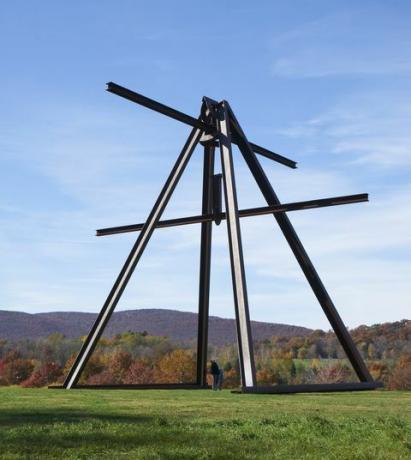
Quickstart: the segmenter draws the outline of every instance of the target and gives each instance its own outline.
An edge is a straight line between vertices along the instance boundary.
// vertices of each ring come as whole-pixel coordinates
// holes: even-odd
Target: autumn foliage
[[[411,390],[411,353],[402,356],[399,360],[391,376],[390,376],[388,385],[389,389],[407,390]]]
[[[196,378],[196,343],[175,343],[164,337],[152,336],[145,332],[139,333],[127,331],[122,334],[102,338],[84,369],[79,383],[98,385],[168,383],[194,383]],[[264,385],[310,383],[335,383],[358,380],[355,375],[334,334],[322,331],[315,331],[303,337],[277,337],[254,343],[254,350],[258,384]],[[0,385],[20,385],[26,387],[39,387],[61,382],[71,367],[84,338],[68,339],[60,334],[54,334],[48,338],[30,341],[10,342],[0,339]],[[404,321],[368,327],[362,326],[350,332],[374,379],[382,381],[387,389],[411,389],[411,321]],[[240,384],[237,348],[234,344],[218,347],[210,346],[209,357],[215,357],[224,370],[225,388],[237,388]]]

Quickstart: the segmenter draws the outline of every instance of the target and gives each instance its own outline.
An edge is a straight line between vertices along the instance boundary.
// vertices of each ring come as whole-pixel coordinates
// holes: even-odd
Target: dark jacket
[[[211,365],[211,374],[214,375],[218,375],[220,372],[218,365],[216,362],[212,362]]]

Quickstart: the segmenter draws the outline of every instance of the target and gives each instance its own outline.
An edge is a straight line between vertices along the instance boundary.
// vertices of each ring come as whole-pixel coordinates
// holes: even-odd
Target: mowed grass
[[[411,459],[411,392],[390,392],[380,391],[355,393],[280,395],[247,395],[197,390],[192,391],[140,390],[74,390],[70,391],[41,389],[0,388],[0,459],[38,458],[79,459],[346,459]]]

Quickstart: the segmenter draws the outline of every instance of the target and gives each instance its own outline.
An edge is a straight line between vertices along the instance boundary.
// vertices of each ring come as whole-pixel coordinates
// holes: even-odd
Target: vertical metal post
[[[274,213],[273,215],[286,239],[321,306],[353,367],[360,381],[365,382],[373,382],[373,379],[340,316],[307,253],[305,250],[286,213]],[[280,205],[280,202],[265,173],[250,146],[235,116],[230,107],[228,107],[232,129],[238,134],[238,145],[248,166],[250,169],[264,197],[269,205]]]
[[[199,302],[198,325],[197,354],[197,384],[203,386],[207,386],[207,366],[208,332],[209,302],[210,280],[211,251],[212,233],[212,221],[201,223],[200,273],[199,276]],[[202,208],[202,214],[211,214],[213,207],[213,182],[215,151],[214,141],[211,141],[204,144],[203,181]]]
[[[252,339],[249,312],[247,291],[242,248],[240,227],[235,182],[231,144],[231,138],[227,105],[225,100],[220,105],[217,120],[219,136],[222,168],[224,185],[226,211],[230,253],[236,320],[239,355],[241,377],[242,387],[254,387],[256,382]]]
[[[128,257],[103,306],[72,367],[63,385],[64,388],[69,389],[76,385],[83,369],[91,355],[123,292],[162,214],[196,146],[200,139],[203,131],[199,128],[193,128],[155,204]]]
[[[221,221],[222,205],[222,174],[215,174],[213,178],[213,210],[212,210],[214,217],[214,221],[216,225],[220,225]]]

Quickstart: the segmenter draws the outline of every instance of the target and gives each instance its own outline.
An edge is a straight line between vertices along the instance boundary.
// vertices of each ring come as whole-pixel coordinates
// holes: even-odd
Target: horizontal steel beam
[[[187,389],[192,390],[199,389],[203,389],[201,390],[212,388],[207,385],[201,385],[194,383],[178,383],[174,384],[170,383],[154,383],[152,384],[105,384],[101,385],[85,384],[77,384],[71,387],[71,389],[96,389],[100,390],[111,389],[116,389],[123,390],[128,389],[151,390],[165,390],[180,389],[178,390]],[[51,385],[47,387],[50,389],[65,389],[64,385]]]
[[[242,387],[241,392],[246,393],[273,394],[299,393],[318,392],[330,392],[353,391],[361,391],[374,390],[383,386],[380,382],[349,382],[347,383],[335,383],[313,384],[303,384],[289,385],[283,384],[267,386]]]
[[[368,201],[368,194],[360,194],[344,196],[313,200],[297,202],[261,207],[239,210],[239,217],[246,217],[277,213],[316,208],[364,202]],[[214,214],[205,214],[180,218],[159,221],[155,228],[161,228],[185,225],[213,221],[217,217],[221,220],[226,219],[226,213],[221,213],[217,216]],[[115,234],[139,231],[144,227],[145,223],[136,224],[99,229],[96,232],[96,236],[106,236]]]
[[[314,392],[330,392],[353,391],[368,391],[383,387],[382,382],[359,382],[337,383],[313,384],[301,384],[291,385],[283,384],[267,386],[262,386],[242,387],[241,390],[233,390],[232,393],[248,393],[271,394],[303,393]],[[117,389],[122,390],[126,389],[147,390],[180,390],[184,389],[195,390],[203,390],[212,388],[208,385],[199,385],[194,383],[160,384],[112,384],[100,385],[78,384],[72,387],[72,389],[100,389],[104,390],[111,389]],[[65,389],[64,385],[49,385],[48,389]]]
[[[112,82],[107,82],[107,91],[155,111],[193,127],[197,127],[209,133],[214,133],[214,127],[198,119],[156,101]],[[276,153],[272,152],[265,148],[252,143],[250,145],[254,152],[291,168],[295,169],[297,164],[296,162]],[[237,137],[236,133],[232,133],[232,142],[237,144]]]

